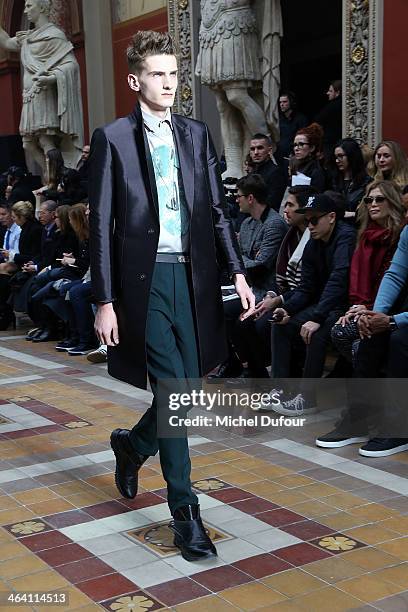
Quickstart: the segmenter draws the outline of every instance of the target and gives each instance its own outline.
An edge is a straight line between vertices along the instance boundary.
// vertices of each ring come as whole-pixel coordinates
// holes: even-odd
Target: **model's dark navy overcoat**
[[[142,120],[141,110],[138,104],[133,113],[95,131],[92,137],[89,172],[91,278],[95,301],[102,303],[113,302],[118,317],[120,345],[108,349],[108,370],[112,376],[141,388],[146,388],[147,378],[145,332],[150,289],[160,230],[158,199],[151,157]],[[226,344],[218,265],[216,255],[218,249],[222,250],[230,273],[245,272],[233,228],[225,210],[224,195],[217,157],[205,123],[172,114],[172,121],[185,193],[190,215],[190,246],[193,306],[195,310],[200,361],[203,375],[226,358]]]

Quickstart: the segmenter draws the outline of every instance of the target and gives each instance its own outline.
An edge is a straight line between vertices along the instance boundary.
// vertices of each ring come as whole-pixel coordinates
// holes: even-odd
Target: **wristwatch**
[[[271,291],[271,290],[266,292],[266,297],[273,298],[277,297],[277,295],[275,291]]]
[[[390,316],[389,321],[389,328],[391,332],[393,332],[398,329],[398,327],[396,322],[393,316]]]

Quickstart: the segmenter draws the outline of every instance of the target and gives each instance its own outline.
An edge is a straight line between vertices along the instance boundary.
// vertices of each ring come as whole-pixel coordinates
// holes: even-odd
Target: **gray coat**
[[[276,273],[276,261],[281,243],[285,235],[288,230],[288,226],[281,216],[275,210],[267,208],[259,221],[250,217],[244,220],[240,228],[239,241],[242,255],[248,278],[250,282],[257,301],[261,300],[267,290],[275,289],[276,283],[275,275]]]

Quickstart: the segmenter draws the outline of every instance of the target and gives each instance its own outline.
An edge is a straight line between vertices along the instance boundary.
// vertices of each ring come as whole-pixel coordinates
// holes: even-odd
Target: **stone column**
[[[82,2],[85,39],[85,49],[87,80],[89,127],[91,135],[95,128],[110,122],[115,119],[115,100],[112,43],[112,33],[110,0],[86,0]]]

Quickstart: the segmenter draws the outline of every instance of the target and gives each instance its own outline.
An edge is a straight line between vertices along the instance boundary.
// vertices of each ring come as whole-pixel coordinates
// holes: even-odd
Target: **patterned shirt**
[[[150,150],[155,175],[159,206],[160,228],[160,234],[158,246],[158,253],[186,253],[189,249],[189,216],[181,180],[180,165],[174,140],[170,110],[169,108],[163,120],[142,110],[142,114]]]

